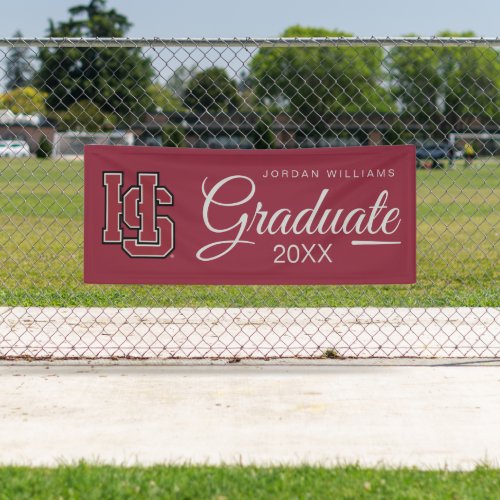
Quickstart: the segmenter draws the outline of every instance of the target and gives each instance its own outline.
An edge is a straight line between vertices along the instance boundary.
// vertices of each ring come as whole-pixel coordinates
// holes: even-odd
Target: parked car
[[[417,167],[432,168],[440,167],[439,160],[451,159],[453,151],[451,146],[448,142],[439,143],[428,141],[418,146],[416,151]]]
[[[28,157],[31,155],[30,151],[29,146],[26,141],[16,140],[2,140],[0,143],[0,157],[8,157],[12,158],[17,157]]]

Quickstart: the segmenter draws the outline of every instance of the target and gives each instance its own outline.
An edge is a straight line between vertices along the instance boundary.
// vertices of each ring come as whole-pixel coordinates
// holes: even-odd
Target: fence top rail
[[[500,37],[388,37],[331,37],[297,38],[162,38],[0,38],[0,47],[17,47],[21,46],[40,47],[167,47],[243,47],[250,48],[273,47],[313,47],[346,46],[430,46],[445,47],[453,46],[468,47],[475,46],[500,47]]]

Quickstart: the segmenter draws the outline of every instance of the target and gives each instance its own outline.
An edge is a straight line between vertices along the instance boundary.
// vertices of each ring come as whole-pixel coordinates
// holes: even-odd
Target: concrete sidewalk
[[[151,464],[160,462],[294,464],[306,462],[314,464],[359,463],[363,465],[407,465],[431,468],[471,468],[483,461],[500,466],[500,360],[417,360],[306,361],[294,360],[229,363],[187,362],[74,362],[46,363],[0,362],[0,464],[50,464],[81,459],[106,462]]]

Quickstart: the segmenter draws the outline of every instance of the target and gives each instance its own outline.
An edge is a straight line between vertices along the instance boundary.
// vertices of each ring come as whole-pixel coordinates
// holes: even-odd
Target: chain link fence
[[[312,38],[304,39],[136,39],[0,39],[0,297],[0,358],[112,358],[373,357],[407,356],[500,357],[499,293],[497,280],[500,143],[500,39],[475,38]],[[417,147],[417,284],[401,286],[98,286],[83,285],[83,145],[104,144],[223,148],[293,148],[414,143]]]

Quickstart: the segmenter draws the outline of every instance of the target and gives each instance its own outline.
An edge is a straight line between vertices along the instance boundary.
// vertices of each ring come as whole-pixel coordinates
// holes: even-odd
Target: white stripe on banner
[[[376,241],[366,240],[368,241],[360,240],[354,240],[350,243],[355,246],[370,245],[397,245],[401,244],[401,241]]]

